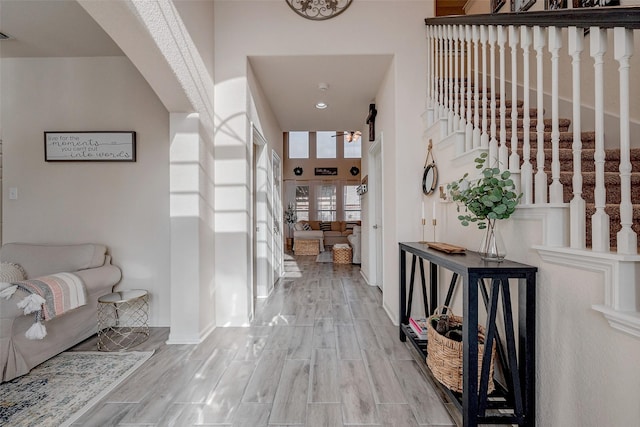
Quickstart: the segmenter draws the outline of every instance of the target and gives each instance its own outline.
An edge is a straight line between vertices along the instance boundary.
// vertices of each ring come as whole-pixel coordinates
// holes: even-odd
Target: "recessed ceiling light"
[[[318,109],[325,109],[329,106],[325,103],[323,102],[319,102],[314,106]]]

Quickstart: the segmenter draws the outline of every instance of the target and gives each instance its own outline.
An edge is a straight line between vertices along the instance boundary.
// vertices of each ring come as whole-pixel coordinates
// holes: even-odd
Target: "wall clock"
[[[352,176],[356,176],[358,175],[360,171],[358,167],[354,166],[350,169],[350,172]]]
[[[299,15],[307,19],[314,20],[326,20],[334,17],[345,11],[351,4],[353,0],[286,0],[287,3],[292,10]]]
[[[303,169],[300,167],[295,167],[293,170],[294,174],[297,176],[301,176],[303,173]]]

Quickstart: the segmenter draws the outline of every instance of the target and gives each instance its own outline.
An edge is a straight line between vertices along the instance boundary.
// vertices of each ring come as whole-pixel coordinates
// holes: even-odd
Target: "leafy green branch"
[[[467,179],[469,174],[465,173],[461,179],[448,184],[447,188],[452,196],[453,201],[459,202],[465,206],[465,213],[457,216],[463,226],[467,226],[471,223],[477,223],[479,229],[485,229],[487,225],[486,220],[506,219],[510,217],[522,197],[522,193],[517,194],[515,185],[508,170],[502,171],[498,168],[484,167],[488,154],[484,153],[474,160],[477,169],[482,169],[481,176],[477,180],[471,181]],[[458,205],[457,212],[461,211],[462,206]]]

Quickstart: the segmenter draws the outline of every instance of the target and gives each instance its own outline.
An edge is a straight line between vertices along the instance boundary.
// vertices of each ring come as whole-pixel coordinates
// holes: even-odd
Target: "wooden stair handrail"
[[[578,27],[582,28],[595,27],[606,28],[623,27],[629,29],[640,29],[640,7],[605,7],[601,8],[584,8],[529,12],[465,15],[430,18],[425,19],[425,25],[502,25],[507,26],[514,25],[518,26],[563,27]]]

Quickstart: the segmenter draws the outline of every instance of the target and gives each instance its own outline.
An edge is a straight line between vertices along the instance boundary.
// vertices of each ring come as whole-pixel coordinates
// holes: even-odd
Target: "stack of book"
[[[428,320],[425,318],[416,318],[410,317],[409,322],[410,327],[417,336],[418,339],[423,340],[427,340],[427,324]]]

